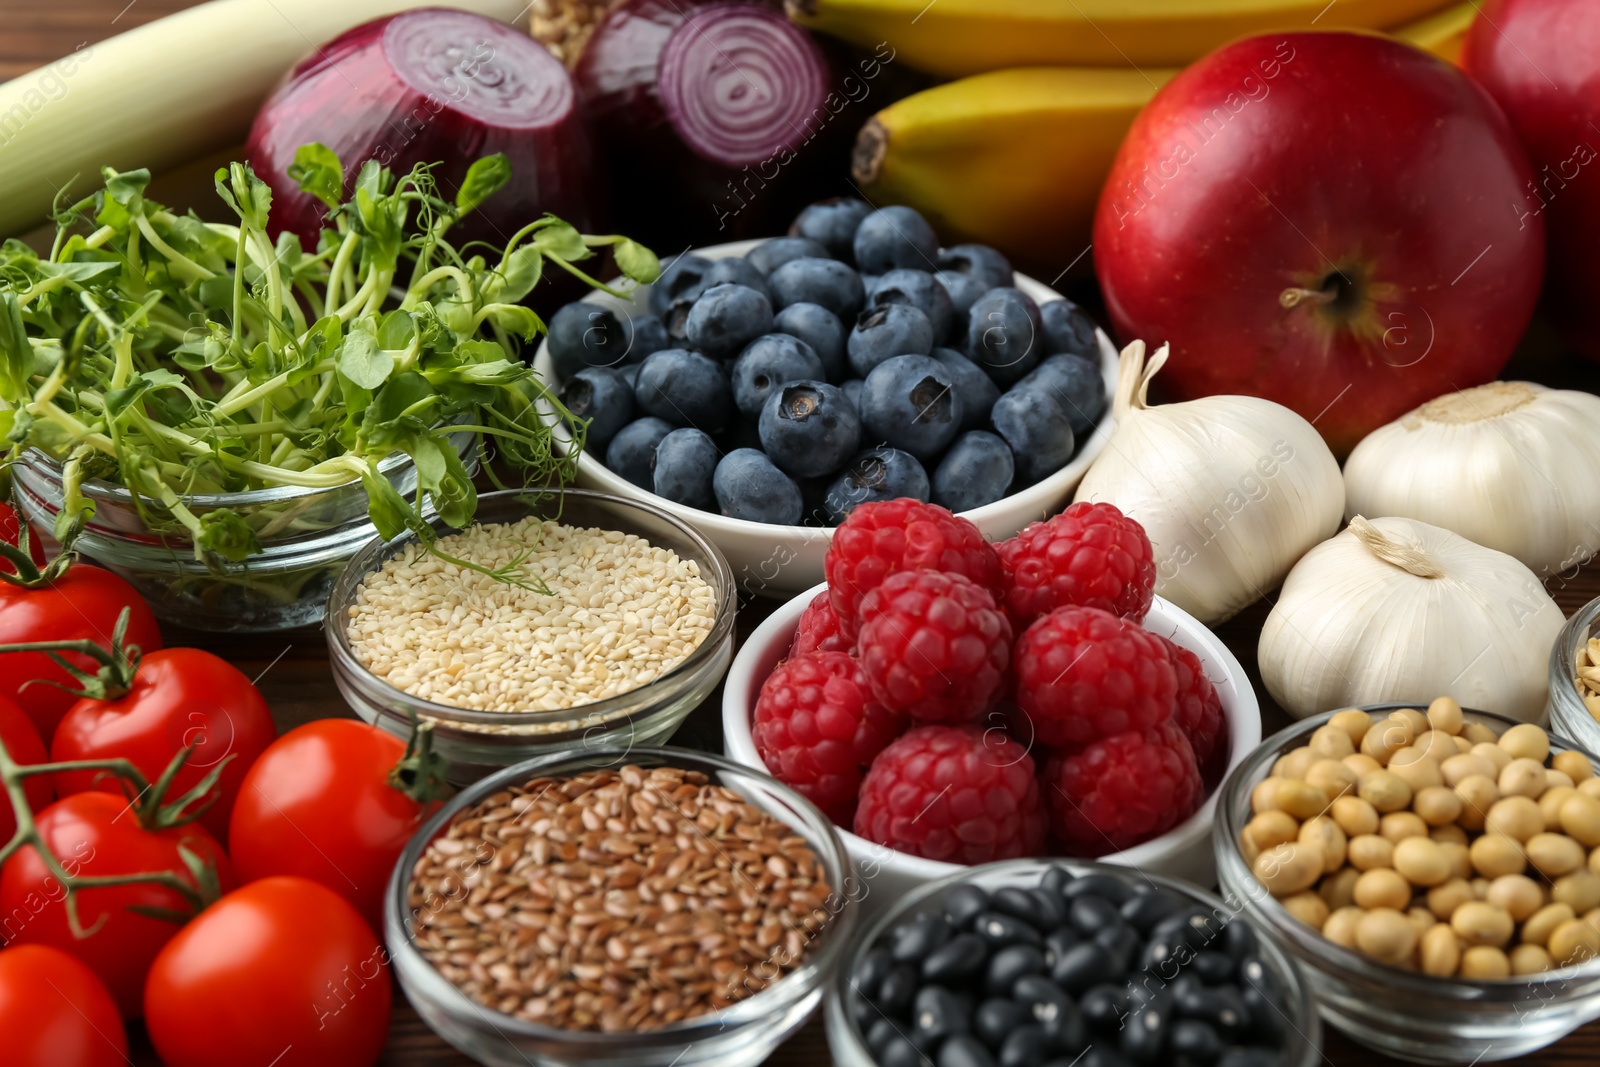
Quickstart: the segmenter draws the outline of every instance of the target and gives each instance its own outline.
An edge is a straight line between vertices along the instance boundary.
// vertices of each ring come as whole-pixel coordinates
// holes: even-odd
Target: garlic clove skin
[[[1346,514],[1405,516],[1448,529],[1478,544],[1514,555],[1543,579],[1591,559],[1600,548],[1600,397],[1585,392],[1551,389],[1527,382],[1495,382],[1437,398],[1365,437],[1345,464]]]
[[[1440,527],[1398,516],[1367,520],[1357,515],[1346,530],[1307,553],[1293,568],[1262,630],[1258,652],[1263,681],[1270,695],[1293,716],[1302,717],[1341,707],[1395,701],[1425,702],[1446,693],[1462,704],[1535,722],[1544,717],[1550,649],[1565,617],[1531,570],[1510,555],[1478,545]]]
[[[1257,397],[1220,395],[1167,405],[1149,405],[1148,387],[1170,351],[1163,345],[1146,364],[1144,342],[1134,341],[1122,352],[1114,410],[1117,425],[1106,447],[1080,483],[1074,499],[1109,502],[1143,525],[1152,543],[1157,567],[1156,592],[1210,626],[1221,623],[1277,586],[1302,554],[1336,532],[1343,517],[1344,492],[1338,464],[1322,437],[1308,421],[1282,405]]]

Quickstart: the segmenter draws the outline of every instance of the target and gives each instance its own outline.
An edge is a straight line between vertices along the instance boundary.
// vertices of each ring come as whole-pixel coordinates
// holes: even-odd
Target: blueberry
[[[670,347],[683,347],[688,345],[687,326],[689,316],[694,307],[694,301],[687,299],[681,299],[674,302],[663,312],[661,319]]]
[[[774,316],[774,328],[779,332],[795,337],[809,345],[822,362],[824,378],[833,383],[844,377],[846,329],[838,316],[820,305],[802,302],[786,306]]]
[[[750,342],[731,367],[731,380],[734,403],[741,413],[753,419],[758,417],[770,394],[780,385],[791,381],[821,379],[824,375],[822,362],[807,343],[786,334],[765,334]]]
[[[936,234],[923,216],[913,209],[902,206],[891,206],[874,211],[863,219],[854,234],[853,247],[856,266],[865,274],[882,274],[897,267],[931,270],[935,268],[938,251],[938,240]]]
[[[557,377],[564,381],[585,367],[607,367],[620,365],[628,359],[633,342],[633,325],[627,316],[597,303],[581,301],[563,306],[548,323],[548,349]]]
[[[850,366],[858,376],[864,377],[885,361],[904,354],[927,356],[932,350],[934,337],[932,325],[921,311],[909,305],[890,304],[861,312],[847,340],[847,348]]]
[[[714,437],[723,455],[742,448],[761,449],[758,427],[753,420],[744,418],[734,418],[729,426]]]
[[[658,316],[665,317],[667,310],[678,300],[693,301],[705,290],[704,277],[711,267],[712,261],[691,253],[685,253],[670,260],[664,265],[662,273],[652,285],[649,298],[650,310]]]
[[[946,291],[951,300],[953,316],[952,335],[959,334],[964,342],[967,322],[971,308],[982,295],[990,288],[971,275],[941,269],[933,275]]]
[[[963,400],[955,389],[953,377],[941,362],[923,355],[900,355],[885,361],[866,377],[861,397],[861,420],[869,438],[883,441],[924,461],[937,456],[954,438],[960,427]]]
[[[714,261],[705,276],[707,290],[721,284],[732,284],[746,287],[767,295],[765,273],[747,260],[739,257],[724,257]]]
[[[1073,355],[1055,355],[1049,357],[1013,387],[1031,389],[1047,393],[1054,398],[1066,414],[1075,436],[1083,437],[1089,434],[1106,409],[1107,393],[1101,371],[1097,364]]]
[[[653,491],[653,463],[656,447],[675,427],[664,420],[653,417],[644,417],[626,425],[613,437],[606,451],[605,465],[612,471],[633,484],[648,491]]]
[[[629,363],[620,368],[617,368],[622,378],[627,384],[630,390],[635,390],[639,371],[642,364],[637,364]]]
[[[932,477],[930,485],[930,500],[954,512],[968,511],[1004,498],[1014,475],[1014,462],[1010,449],[1003,440],[991,433],[979,430],[967,432],[956,439],[942,458]]]
[[[858,450],[863,425],[855,408],[838,388],[819,381],[799,381],[785,384],[771,394],[759,417],[759,430],[764,449],[778,467],[792,476],[815,477],[835,472]]]
[[[967,345],[968,354],[1001,386],[1007,386],[1021,379],[1039,363],[1044,345],[1038,307],[1028,296],[1013,288],[996,288],[989,291],[974,304],[969,315]]]
[[[589,367],[578,371],[564,384],[560,392],[560,400],[575,417],[589,420],[585,447],[598,452],[632,419],[634,406],[633,390],[620,370],[606,367]]]
[[[1069,420],[1059,404],[1048,395],[1024,389],[1013,389],[1002,396],[991,409],[991,418],[996,430],[1011,448],[1018,474],[1023,481],[1030,484],[1056,472],[1071,459],[1076,442]]]
[[[801,258],[784,264],[768,275],[767,282],[774,306],[779,309],[801,302],[821,305],[843,320],[849,320],[859,313],[865,302],[865,290],[860,276],[847,265],[831,259]]]
[[[865,383],[862,379],[850,379],[840,384],[841,391],[860,415],[860,401],[861,393]]]
[[[638,406],[648,413],[680,426],[690,426],[710,432],[720,431],[728,422],[733,409],[732,394],[722,368],[716,361],[702,354],[681,349],[667,349],[647,357],[636,381],[635,393]]]
[[[862,200],[850,198],[834,198],[815,203],[805,208],[794,221],[789,230],[791,236],[812,239],[824,246],[832,258],[853,263],[853,238],[862,220],[873,211],[871,206]]]
[[[728,358],[738,353],[750,341],[771,330],[773,321],[772,304],[764,293],[742,285],[726,284],[711,287],[697,300],[689,311],[685,324],[685,335],[689,342],[702,351],[719,358]]]
[[[1040,305],[1040,315],[1048,353],[1078,355],[1095,363],[1100,358],[1095,323],[1076,303],[1065,299],[1056,299]]]
[[[843,522],[853,509],[863,503],[905,498],[913,498],[927,503],[930,496],[928,477],[922,465],[908,453],[893,448],[879,447],[858,454],[827,488],[823,504],[828,523],[835,525]]]
[[[937,265],[940,270],[968,276],[982,284],[985,290],[1002,287],[1011,287],[1014,283],[1014,274],[1009,260],[997,250],[989,246],[978,244],[961,244],[946,249],[938,255]]]
[[[879,278],[870,291],[868,300],[869,306],[882,306],[895,303],[910,305],[921,310],[928,319],[933,329],[934,343],[940,343],[949,335],[955,308],[948,292],[928,271],[902,268],[887,272]]]
[[[719,450],[710,437],[699,429],[681,428],[667,435],[657,446],[654,459],[653,490],[656,495],[688,507],[704,510],[714,510],[716,502],[713,487],[713,476],[721,457]]]
[[[735,518],[781,525],[798,525],[804,512],[799,486],[775,467],[763,452],[752,448],[730,451],[717,466],[713,479],[714,494],[722,514]]]
[[[815,240],[803,237],[781,237],[764,241],[749,253],[746,258],[751,266],[765,276],[789,261],[801,258],[833,258],[827,248]]]

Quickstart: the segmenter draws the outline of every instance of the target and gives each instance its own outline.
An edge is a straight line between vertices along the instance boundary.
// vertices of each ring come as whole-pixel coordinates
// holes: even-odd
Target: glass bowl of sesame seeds
[[[823,813],[773,777],[718,756],[684,749],[613,746],[539,758],[502,770],[459,794],[418,831],[397,863],[386,897],[385,935],[393,971],[411,1003],[429,1026],[457,1048],[491,1067],[747,1067],[762,1062],[816,1010],[855,933],[857,884],[838,834]]]
[[[655,506],[589,491],[506,491],[480,496],[475,524],[459,532],[436,520],[437,541],[424,547],[413,534],[371,542],[357,554],[332,591],[325,630],[334,677],[347,703],[363,718],[406,737],[419,719],[433,722],[436,750],[446,759],[450,780],[464,783],[533,756],[616,744],[645,745],[664,742],[721,681],[733,657],[735,588],[727,562],[716,546],[683,521]]]

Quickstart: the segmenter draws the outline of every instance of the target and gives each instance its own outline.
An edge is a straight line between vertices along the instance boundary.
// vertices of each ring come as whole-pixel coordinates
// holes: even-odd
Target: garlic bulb
[[[1511,554],[1545,578],[1589,559],[1600,549],[1600,397],[1584,392],[1551,389],[1526,382],[1496,382],[1437,398],[1367,436],[1349,456],[1345,470],[1347,513],[1407,516],[1448,529],[1481,545]]]
[[[1297,718],[1348,706],[1393,701],[1427,702],[1440,695],[1450,695],[1464,705],[1532,721],[1542,718],[1546,704],[1549,652],[1565,618],[1536,575],[1512,556],[1476,544],[1445,529],[1400,516],[1368,520],[1356,515],[1345,531],[1310,551],[1291,571],[1261,633],[1258,652],[1263,681],[1275,700]]]
[[[1075,499],[1110,502],[1142,524],[1153,545],[1157,567],[1156,592],[1207,624],[1222,622],[1275,587],[1301,555],[1336,531],[1343,514],[1343,485],[1336,460],[1312,424],[1284,406],[1253,396],[1220,395],[1157,407],[1147,404],[1148,387],[1169,354],[1164,344],[1146,364],[1144,342],[1135,340],[1122,352],[1114,408],[1116,427],[1106,447],[1079,485]]]

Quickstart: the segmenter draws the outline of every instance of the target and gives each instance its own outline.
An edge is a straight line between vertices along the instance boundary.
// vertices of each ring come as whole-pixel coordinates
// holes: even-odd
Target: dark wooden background
[[[258,682],[282,730],[319,718],[352,715],[340,699],[328,670],[324,637],[319,628],[276,635],[229,638],[172,627],[165,632],[167,646],[203,646],[225,657]],[[69,52],[194,4],[189,0],[0,0],[0,82]],[[1537,325],[1505,376],[1600,392],[1600,372],[1564,352],[1559,342]],[[397,997],[391,1037],[381,1062],[390,1067],[451,1067],[473,1064],[431,1033],[401,997]],[[1220,628],[1218,632],[1248,670],[1263,705],[1264,732],[1270,734],[1290,722],[1264,693],[1256,666],[1256,642],[1269,605],[1263,601]],[[1592,1024],[1550,1048],[1516,1062],[1533,1067],[1590,1067],[1600,1062],[1600,1023]],[[818,1017],[768,1060],[771,1067],[822,1067],[831,1061]],[[720,692],[687,720],[673,743],[721,751]],[[1551,580],[1550,592],[1568,614],[1600,594],[1600,566]],[[1376,1067],[1397,1062],[1359,1047],[1336,1032],[1327,1031],[1323,1058],[1330,1067]],[[137,1024],[130,1033],[137,1067],[159,1064]],[[739,632],[746,635],[771,606],[758,601],[741,615]],[[139,92],[137,81],[130,80],[129,93]]]

